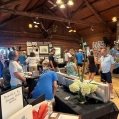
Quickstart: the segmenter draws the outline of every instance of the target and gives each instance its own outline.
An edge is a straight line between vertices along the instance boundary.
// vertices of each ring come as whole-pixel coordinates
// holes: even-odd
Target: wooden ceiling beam
[[[11,14],[23,16],[30,17],[38,17],[42,19],[52,20],[56,21],[70,23],[68,22],[73,23],[78,25],[82,25],[80,24],[88,26],[95,25],[93,23],[89,23],[79,20],[78,21],[70,20],[68,19],[55,16],[47,15],[39,13],[26,12],[22,11],[8,9],[4,8],[0,8],[0,11],[6,13],[10,13]]]
[[[110,32],[112,32],[112,29],[107,22],[105,22],[101,16],[94,7],[90,4],[88,0],[84,0],[84,1],[88,8],[92,11],[99,21],[105,25],[109,31]]]
[[[5,5],[13,3],[14,2],[19,0],[9,0],[11,1],[4,2],[0,2],[0,7],[4,6]]]
[[[92,11],[99,21],[105,24],[107,23],[103,20],[103,19],[98,13],[94,7],[90,4],[88,0],[84,0],[84,1],[88,8]]]
[[[17,37],[21,37],[34,38],[43,38],[41,34],[37,33],[21,32],[19,31],[10,31],[0,30],[0,34],[2,38],[2,36],[9,37],[14,37],[12,36]],[[55,38],[59,38],[64,39],[68,41],[73,40],[77,40],[77,38],[65,35],[63,35],[53,34],[50,38],[49,36],[50,39]]]

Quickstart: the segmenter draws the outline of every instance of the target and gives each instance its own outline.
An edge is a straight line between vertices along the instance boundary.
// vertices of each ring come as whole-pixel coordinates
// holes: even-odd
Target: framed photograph
[[[51,45],[50,43],[49,46],[50,48],[54,46],[52,44]]]
[[[32,42],[32,46],[37,46],[37,42]]]
[[[33,47],[27,47],[27,55],[30,55],[31,52],[33,52]]]
[[[40,54],[48,54],[49,52],[49,47],[46,45],[42,46],[39,46],[39,50]]]
[[[57,58],[61,58],[61,47],[54,47],[55,49],[55,55]]]
[[[27,47],[32,46],[32,42],[27,42],[26,45],[27,43]]]

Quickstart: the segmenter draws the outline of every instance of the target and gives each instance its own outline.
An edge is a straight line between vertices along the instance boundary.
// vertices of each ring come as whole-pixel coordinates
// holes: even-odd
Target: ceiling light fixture
[[[74,4],[73,0],[69,0],[67,4],[70,6],[74,5]]]
[[[65,4],[61,4],[59,7],[62,9],[66,8],[65,7]]]
[[[71,32],[70,33],[74,30],[71,29],[67,32]]]
[[[56,4],[61,5],[63,3],[62,0],[57,0],[56,3]]]
[[[31,24],[28,25],[29,28],[33,28],[33,25]]]
[[[71,26],[66,26],[67,29],[71,28]]]
[[[69,29],[71,30],[67,31],[71,33],[72,32],[76,33],[76,30],[74,29]]]
[[[35,24],[38,22],[34,21],[32,22]]]
[[[112,22],[117,22],[117,17],[112,17]]]
[[[68,0],[64,1],[62,0],[57,0],[56,3],[58,7],[59,5],[59,8],[63,9],[67,7],[65,6],[73,6],[74,5],[74,1],[72,0]]]
[[[34,25],[35,28],[38,28],[38,25]]]

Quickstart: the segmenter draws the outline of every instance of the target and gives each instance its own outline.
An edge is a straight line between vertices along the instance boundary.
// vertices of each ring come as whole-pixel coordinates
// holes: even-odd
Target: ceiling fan
[[[48,0],[48,4],[49,3],[53,6],[51,7],[49,8],[52,9],[53,9],[57,7],[58,5],[54,3],[50,0]]]

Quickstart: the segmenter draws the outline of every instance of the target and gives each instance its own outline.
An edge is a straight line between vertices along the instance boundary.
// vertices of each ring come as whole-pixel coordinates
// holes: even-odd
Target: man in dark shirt
[[[51,69],[55,71],[57,70],[57,63],[54,57],[55,53],[55,49],[53,49],[55,48],[51,49],[51,51],[49,55],[49,61]]]

